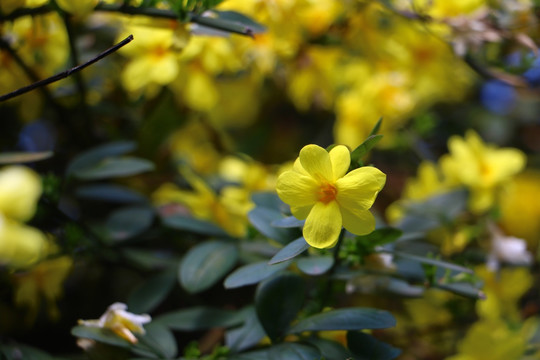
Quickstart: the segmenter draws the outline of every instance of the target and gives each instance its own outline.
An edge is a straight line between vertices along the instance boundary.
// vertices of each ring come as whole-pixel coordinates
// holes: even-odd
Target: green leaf
[[[0,153],[0,165],[20,163],[26,163],[39,161],[47,159],[53,156],[53,151],[44,151],[42,152],[8,152]]]
[[[381,341],[366,333],[354,331],[349,331],[347,334],[347,341],[349,349],[357,360],[389,360],[394,359],[401,354],[401,350]]]
[[[157,322],[151,322],[145,326],[146,334],[140,338],[140,343],[146,345],[152,349],[153,351],[167,359],[174,358],[177,354],[178,350],[176,340],[174,336],[170,330],[164,324]]]
[[[197,25],[229,33],[234,33],[251,36],[264,31],[264,27],[245,16],[231,11],[226,11],[220,12],[214,11],[212,12],[217,13],[217,17],[211,17],[194,14],[190,14],[190,22],[196,23]]]
[[[209,288],[213,285],[235,266],[238,256],[238,251],[235,245],[230,243],[219,241],[207,241],[190,249],[183,259],[179,271],[179,279],[182,286],[190,293],[197,293],[205,290]]]
[[[369,308],[363,308],[357,307],[355,308],[347,308],[329,311],[312,316],[301,320],[290,329],[289,333],[299,333],[305,331],[343,330],[381,329],[395,326],[396,322],[393,316],[387,311]]]
[[[120,177],[125,177],[139,174],[144,172],[151,171],[154,169],[153,163],[144,159],[133,157],[123,156],[125,157],[114,157],[106,158],[97,163],[96,163],[91,166],[73,172],[74,176],[82,180],[95,180]]]
[[[407,253],[399,251],[386,249],[379,249],[378,252],[389,253],[399,257],[411,260],[418,262],[422,264],[428,264],[434,266],[466,273],[473,274],[473,270],[459,265],[436,259]]]
[[[122,247],[120,251],[124,259],[126,259],[128,263],[131,263],[146,270],[151,270],[164,269],[165,267],[177,265],[180,260],[172,254],[163,252],[162,250],[146,249]]]
[[[248,213],[248,217],[251,223],[260,233],[269,238],[277,241],[283,244],[288,242],[291,239],[292,233],[289,229],[277,228],[272,226],[271,223],[276,220],[283,218],[279,211],[268,208],[262,207],[256,207]]]
[[[152,320],[157,322],[162,323],[174,330],[185,331],[196,331],[209,329],[217,327],[229,327],[241,324],[243,322],[243,318],[234,311],[201,306],[180,310],[164,314]]]
[[[126,340],[120,337],[110,330],[94,327],[90,327],[79,325],[71,328],[71,334],[76,337],[82,338],[86,338],[98,341],[107,344],[121,347],[125,348],[129,348],[133,345]]]
[[[241,326],[228,330],[225,334],[225,345],[235,352],[243,351],[256,345],[266,336],[266,334],[259,321],[254,307],[250,306],[242,311],[244,322]]]
[[[485,293],[481,290],[469,283],[452,283],[444,284],[436,282],[431,285],[434,287],[448,291],[466,297],[476,299],[486,299]]]
[[[52,356],[41,350],[27,345],[21,344],[8,344],[2,343],[0,346],[0,358],[4,360],[21,360],[25,359],[36,360],[61,360],[56,357],[53,358]]]
[[[381,116],[373,128],[368,136],[368,137],[371,136],[376,135],[379,131],[382,124],[382,122],[383,118]]]
[[[296,343],[288,342],[272,346],[269,351],[269,359],[276,360],[317,360],[321,359],[321,355],[318,349],[312,346]]]
[[[258,208],[259,207],[269,208],[280,212],[286,209],[287,205],[282,202],[277,193],[273,192],[259,192],[252,194],[252,200]]]
[[[168,269],[152,277],[147,279],[133,290],[129,296],[127,302],[128,308],[135,313],[148,313],[155,309],[167,296],[175,284],[177,269],[172,267],[172,269]]]
[[[151,226],[154,218],[154,211],[151,207],[134,206],[132,207],[126,207],[115,211],[107,218],[106,227],[107,231],[110,238],[116,241],[122,241],[136,236],[142,233]]]
[[[310,246],[303,237],[301,237],[291,242],[284,247],[276,254],[270,259],[269,264],[274,264],[285,261],[291,259],[300,254],[309,248]]]
[[[272,226],[282,228],[301,228],[305,225],[305,220],[300,220],[296,219],[293,215],[288,217],[283,218],[273,221],[271,224]]]
[[[118,141],[98,146],[75,157],[70,163],[66,171],[66,175],[71,175],[77,172],[91,167],[108,157],[122,155],[132,151],[136,148],[136,143],[129,141]]]
[[[382,139],[383,135],[370,135],[367,139],[354,150],[351,153],[351,163],[354,164],[359,162],[378,142]]]
[[[175,229],[180,230],[191,232],[203,235],[206,235],[222,237],[227,237],[228,235],[224,230],[212,223],[191,217],[188,217],[180,215],[173,215],[171,216],[162,217],[162,222],[164,226]]]
[[[287,268],[290,264],[290,262],[283,262],[279,264],[271,265],[266,261],[254,263],[240,267],[229,275],[227,277],[224,282],[224,287],[228,289],[240,287],[255,284],[269,277],[278,272]]]
[[[290,273],[285,273],[266,280],[259,284],[255,296],[255,302],[257,315],[262,326],[267,334],[274,343],[286,334],[291,323],[296,317],[303,305],[305,297],[305,285],[303,280],[300,276]]]
[[[104,184],[89,184],[87,185],[80,186],[74,191],[77,197],[95,201],[101,201],[117,203],[144,203],[148,201],[143,195],[129,188],[120,185]]]
[[[319,350],[321,354],[324,359],[352,359],[352,354],[341,344],[335,341],[330,340],[322,338],[308,338],[307,342],[315,346]]]
[[[308,257],[302,257],[297,259],[297,265],[300,270],[306,274],[314,276],[321,275],[327,272],[334,264],[334,260],[332,256],[312,256]]]
[[[361,236],[357,236],[357,239],[361,241],[362,243],[367,244],[374,247],[377,246],[382,245],[396,241],[403,233],[401,230],[395,228],[387,227],[385,228],[380,228],[375,230],[369,234]]]

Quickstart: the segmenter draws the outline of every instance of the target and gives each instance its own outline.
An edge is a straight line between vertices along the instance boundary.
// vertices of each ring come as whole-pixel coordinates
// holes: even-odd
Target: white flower
[[[146,333],[142,325],[151,322],[151,317],[147,314],[137,315],[126,311],[128,305],[118,302],[109,306],[106,312],[97,320],[79,320],[78,324],[84,326],[102,328],[111,330],[119,336],[133,344],[137,343],[138,340],[133,333],[144,334]]]
[[[527,249],[527,245],[525,240],[515,237],[504,235],[499,228],[492,224],[489,227],[491,234],[491,249],[487,261],[487,266],[493,270],[498,270],[500,261],[501,262],[517,265],[529,265],[533,259],[532,254]]]

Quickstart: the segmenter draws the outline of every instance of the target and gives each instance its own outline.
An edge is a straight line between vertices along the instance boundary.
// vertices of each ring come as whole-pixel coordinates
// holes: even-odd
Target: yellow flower
[[[56,2],[61,9],[76,16],[83,17],[89,15],[93,10],[98,3],[98,0],[81,0],[77,1],[61,0],[57,0]]]
[[[19,268],[28,266],[40,260],[45,254],[46,240],[45,235],[38,230],[34,228],[6,218],[0,212],[0,265],[8,265],[14,268]]]
[[[307,145],[302,150],[292,169],[281,174],[278,179],[276,187],[279,197],[286,203],[290,205],[292,214],[297,218],[306,221],[303,231],[304,239],[312,246],[318,248],[326,248],[333,247],[337,242],[342,226],[353,234],[364,235],[373,231],[375,227],[375,219],[369,211],[377,195],[384,185],[386,180],[386,175],[374,167],[363,167],[347,173],[351,161],[349,149],[342,145],[335,146],[330,152],[316,145]]]
[[[151,316],[147,314],[137,315],[126,311],[127,305],[118,302],[109,306],[106,312],[97,320],[78,320],[79,325],[112,330],[117,335],[133,344],[137,343],[138,340],[133,333],[144,334],[146,333],[142,325],[151,321]]]
[[[35,214],[37,200],[41,194],[42,188],[41,181],[39,177],[35,172],[28,168],[23,166],[7,166],[0,170],[0,213],[14,220],[25,221],[29,220]]]
[[[471,190],[470,208],[473,212],[480,213],[487,210],[494,205],[499,187],[524,168],[527,157],[518,149],[508,148],[498,149],[491,145],[485,144],[475,131],[469,130],[463,138],[456,136],[451,137],[448,143],[450,153],[440,159],[441,167],[446,178],[452,183],[465,186]]]
[[[15,289],[15,304],[20,307],[28,307],[27,320],[32,323],[40,309],[41,297],[42,295],[47,303],[47,308],[49,315],[52,319],[57,319],[60,314],[55,301],[62,295],[62,286],[72,267],[73,261],[69,256],[64,256],[41,262],[32,268],[25,272],[15,274],[14,277],[16,286]]]
[[[188,182],[194,191],[181,190],[175,184],[167,183],[162,185],[153,195],[154,199],[159,205],[163,205],[173,203],[178,203],[187,206],[193,215],[197,218],[213,222],[231,235],[239,237],[245,235],[247,228],[247,214],[253,205],[250,201],[248,192],[242,188],[231,186],[224,187],[218,195],[200,178],[187,169],[182,169],[181,172]]]

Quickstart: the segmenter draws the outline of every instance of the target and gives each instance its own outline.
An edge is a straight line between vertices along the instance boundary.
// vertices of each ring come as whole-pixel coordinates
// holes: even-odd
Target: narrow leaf
[[[162,222],[164,226],[175,229],[180,230],[191,232],[203,235],[208,235],[213,236],[224,237],[228,236],[226,232],[215,224],[195,218],[178,215],[173,215],[171,216],[166,216],[162,217]]]
[[[382,139],[383,135],[371,135],[360,145],[354,150],[351,153],[351,163],[355,163],[359,161]]]
[[[144,159],[125,156],[120,158],[107,158],[86,168],[81,169],[73,172],[76,177],[82,180],[94,180],[130,176],[153,170],[154,166],[152,162]]]
[[[45,151],[43,152],[8,152],[0,153],[0,165],[20,163],[26,163],[39,161],[47,159],[53,156],[53,151]]]
[[[166,297],[172,289],[175,284],[176,276],[176,269],[168,269],[154,276],[149,278],[134,289],[129,296],[127,302],[128,308],[135,313],[148,313],[155,309]]]
[[[126,141],[119,141],[98,146],[87,151],[75,157],[68,166],[66,173],[67,175],[71,175],[75,172],[91,167],[107,157],[122,155],[132,151],[136,148],[136,144],[134,142]]]
[[[154,319],[153,321],[165,324],[173,330],[186,331],[195,331],[209,329],[217,327],[229,327],[241,324],[244,320],[235,311],[219,309],[209,307],[199,306],[180,310],[164,314]]]
[[[321,355],[319,351],[316,347],[297,343],[287,342],[271,347],[269,351],[269,359],[276,360],[321,360]]]
[[[107,220],[106,227],[109,237],[116,241],[120,241],[128,239],[141,234],[151,226],[154,218],[154,213],[153,209],[149,207],[136,206],[134,207],[128,207],[117,210],[112,213]]]
[[[272,226],[282,228],[300,228],[304,226],[305,222],[305,220],[300,220],[296,219],[293,215],[288,217],[283,218],[276,220],[274,220],[271,224]]]
[[[181,285],[190,293],[197,293],[205,290],[209,288],[213,285],[235,266],[238,256],[238,251],[235,245],[220,241],[207,241],[189,250],[182,261],[179,271],[179,277]]]
[[[300,254],[309,248],[310,246],[303,237],[301,237],[291,242],[281,249],[278,253],[273,256],[269,262],[269,264],[274,264],[285,261],[291,259]]]
[[[349,349],[353,354],[355,359],[362,360],[393,360],[401,354],[401,350],[381,341],[366,333],[354,331],[349,331],[347,334],[347,342]]]
[[[306,331],[341,330],[352,330],[375,329],[380,329],[395,326],[396,322],[393,316],[387,311],[369,308],[345,308],[343,309],[333,310],[315,315],[301,320],[290,329],[290,333],[298,333]]]
[[[291,262],[284,262],[270,266],[267,261],[261,261],[263,262],[254,263],[243,266],[237,269],[229,275],[227,277],[224,282],[224,285],[227,289],[240,287],[255,284],[288,267]]]
[[[312,256],[308,257],[302,257],[297,260],[297,265],[300,270],[306,274],[314,276],[321,275],[327,272],[334,264],[334,260],[332,256]]]
[[[259,284],[255,296],[255,303],[257,315],[262,326],[267,334],[274,343],[286,334],[291,323],[296,317],[303,305],[305,297],[305,285],[303,280],[300,276],[290,273],[285,273],[266,280]]]
[[[235,352],[243,351],[257,345],[266,335],[266,334],[259,321],[254,307],[251,306],[242,311],[244,315],[243,318],[244,322],[241,326],[228,330],[225,334],[225,345]]]
[[[102,201],[116,203],[142,203],[147,202],[147,199],[141,194],[127,187],[109,184],[89,184],[87,185],[80,186],[74,191],[77,197],[95,201]]]
[[[286,243],[291,239],[292,233],[289,229],[277,228],[272,226],[271,224],[273,221],[283,218],[280,212],[276,210],[269,208],[261,207],[257,207],[248,213],[248,217],[251,223],[260,233],[269,238],[277,241],[281,243]]]
[[[419,262],[419,263],[433,265],[439,267],[471,274],[475,273],[471,269],[455,264],[444,261],[426,257],[407,253],[399,251],[386,249],[377,249],[378,252],[389,253],[399,257]]]

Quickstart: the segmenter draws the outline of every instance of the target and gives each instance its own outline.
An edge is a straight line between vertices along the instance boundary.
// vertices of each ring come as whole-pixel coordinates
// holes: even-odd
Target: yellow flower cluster
[[[419,166],[417,177],[407,181],[401,200],[391,205],[387,210],[387,218],[392,222],[397,222],[402,216],[403,207],[409,202],[425,200],[431,196],[443,193],[452,189],[464,187],[470,191],[469,208],[474,214],[481,214],[498,205],[504,186],[525,167],[526,157],[520,150],[512,148],[497,148],[493,145],[485,144],[476,132],[469,130],[464,137],[454,136],[449,139],[448,143],[449,153],[442,156],[437,164],[424,162]]]
[[[24,222],[30,219],[35,213],[37,201],[41,193],[41,181],[38,175],[28,168],[20,166],[8,166],[0,170],[0,264],[16,268],[27,267],[41,259],[45,255],[46,239],[43,233],[32,227],[25,225]]]

